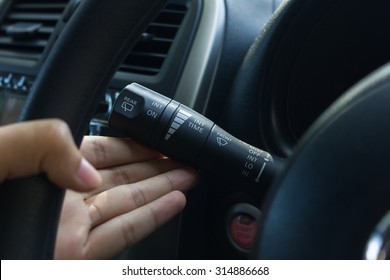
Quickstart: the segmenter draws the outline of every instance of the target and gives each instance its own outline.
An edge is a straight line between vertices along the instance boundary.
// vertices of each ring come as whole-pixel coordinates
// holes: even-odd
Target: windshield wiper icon
[[[220,137],[217,137],[217,142],[220,147],[226,146],[228,143],[228,141]]]

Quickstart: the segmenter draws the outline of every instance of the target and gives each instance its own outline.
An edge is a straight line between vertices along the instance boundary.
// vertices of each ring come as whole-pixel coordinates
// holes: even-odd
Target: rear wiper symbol
[[[134,105],[124,101],[121,106],[121,107],[124,111],[125,112],[130,112],[134,109]]]

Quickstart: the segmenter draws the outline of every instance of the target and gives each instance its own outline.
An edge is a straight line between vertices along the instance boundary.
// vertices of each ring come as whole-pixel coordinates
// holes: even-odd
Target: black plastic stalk
[[[173,159],[183,162],[198,169],[211,173],[217,173],[222,176],[241,178],[257,183],[269,183],[281,166],[280,160],[268,153],[239,140],[216,125],[210,120],[188,107],[160,94],[135,83],[127,86],[121,93],[115,103],[109,119],[109,126],[150,147]]]

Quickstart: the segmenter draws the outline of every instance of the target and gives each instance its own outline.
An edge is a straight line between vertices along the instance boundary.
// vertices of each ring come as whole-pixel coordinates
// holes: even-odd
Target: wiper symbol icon
[[[134,105],[124,101],[121,106],[122,109],[124,109],[124,112],[128,112],[126,111],[130,112],[134,109]]]
[[[220,147],[226,146],[228,143],[228,141],[220,137],[217,137],[217,142]]]

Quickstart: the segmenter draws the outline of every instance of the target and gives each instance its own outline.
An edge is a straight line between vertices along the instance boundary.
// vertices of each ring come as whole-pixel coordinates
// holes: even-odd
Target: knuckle
[[[117,168],[112,169],[112,180],[115,184],[117,186],[127,184],[131,182],[129,177],[128,176],[126,171],[121,167],[117,167]]]
[[[95,165],[99,167],[105,163],[106,161],[107,156],[105,147],[101,142],[96,139],[98,138],[91,138],[91,140],[93,148],[93,155]]]
[[[47,120],[45,127],[42,129],[44,129],[44,133],[49,139],[53,139],[56,141],[64,139],[70,139],[68,138],[72,135],[68,126],[64,121],[57,119]]]
[[[133,201],[136,208],[138,208],[144,205],[148,202],[148,200],[144,191],[139,188],[135,185],[132,185],[132,186],[128,188],[129,192],[130,201]]]
[[[71,152],[74,146],[73,141],[70,130],[68,126],[64,121],[57,119],[51,119],[46,121],[41,125],[39,133],[40,141],[43,151],[44,149],[43,161],[47,164],[52,164],[56,161],[63,160],[70,157],[73,153]]]
[[[135,228],[132,222],[124,219],[120,219],[121,224],[121,228],[122,238],[124,240],[125,244],[126,247],[130,247],[135,244],[138,240]]]

